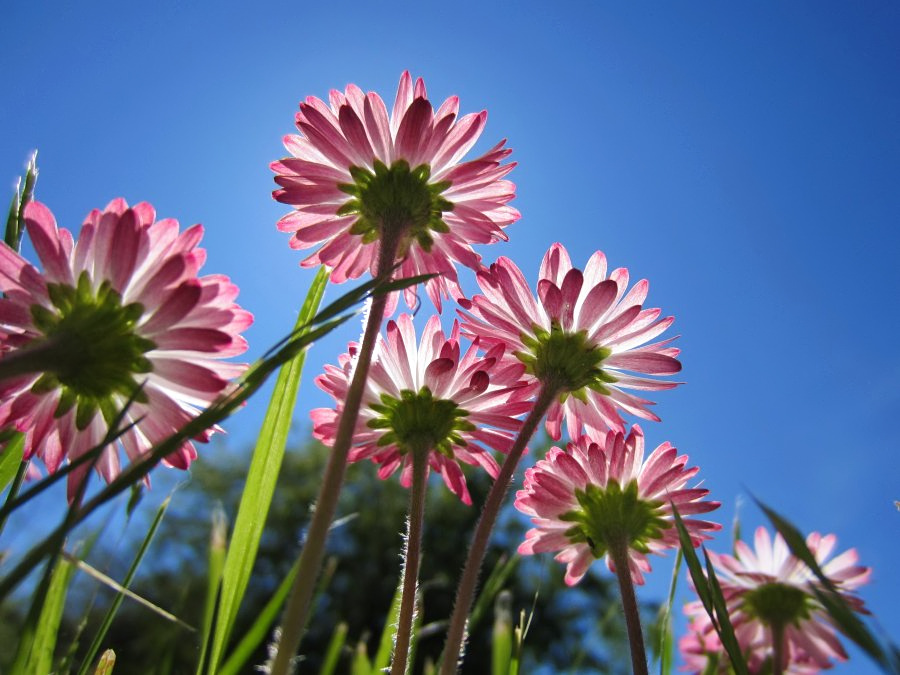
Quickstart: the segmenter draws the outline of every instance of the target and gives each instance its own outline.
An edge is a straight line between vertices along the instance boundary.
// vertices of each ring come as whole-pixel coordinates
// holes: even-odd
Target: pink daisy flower
[[[809,568],[792,553],[779,532],[773,539],[763,526],[756,530],[753,550],[743,541],[736,542],[734,555],[710,553],[727,605],[737,640],[743,650],[751,655],[750,662],[770,665],[775,652],[773,632],[782,632],[782,664],[786,672],[810,672],[830,668],[835,660],[844,662],[847,656],[837,637],[837,630],[813,591],[814,586],[821,588],[821,583]],[[854,548],[832,558],[837,539],[834,535],[822,535],[816,532],[807,537],[806,544],[824,573],[852,609],[866,613],[863,602],[851,592],[869,580],[872,569],[857,565],[858,555]],[[698,601],[687,606],[685,611],[697,616],[697,631],[707,634],[714,630],[708,618],[702,619],[703,608]]]
[[[332,268],[332,281],[339,283],[361,276],[367,270],[376,276],[380,244],[389,238],[396,244],[397,278],[437,272],[439,276],[426,283],[426,291],[440,312],[442,297],[461,297],[454,262],[478,270],[481,257],[472,250],[472,243],[486,244],[508,239],[502,229],[520,218],[517,210],[507,205],[515,196],[515,184],[503,179],[516,164],[502,162],[511,152],[502,141],[476,160],[460,161],[482,134],[488,114],[484,111],[458,118],[459,100],[453,95],[434,112],[421,77],[414,82],[408,72],[403,72],[390,116],[381,97],[372,91],[367,94],[351,83],[343,93],[332,89],[328,104],[313,96],[302,102],[295,121],[301,133],[284,137],[285,146],[292,156],[272,163],[279,189],[273,193],[276,200],[296,207],[277,223],[280,230],[293,233],[290,245],[298,249],[319,248],[300,263],[304,266],[326,265]],[[415,291],[411,288],[405,291],[407,305],[415,306]]]
[[[198,245],[204,231],[198,224],[181,233],[175,219],[157,220],[153,206],[143,202],[130,208],[123,199],[115,199],[102,211],[94,209],[84,221],[77,242],[67,229],[58,229],[54,216],[45,205],[33,201],[25,209],[25,224],[43,270],[43,274],[6,245],[0,247],[0,330],[4,335],[4,358],[10,364],[29,355],[40,367],[0,382],[0,426],[26,433],[25,458],[39,457],[50,472],[55,472],[66,458],[75,459],[102,441],[111,422],[137,388],[142,385],[123,422],[135,425],[101,453],[93,466],[108,483],[120,473],[119,444],[132,461],[177,430],[213,401],[246,366],[220,360],[245,352],[247,345],[239,333],[252,323],[252,316],[234,303],[239,289],[223,275],[196,276],[206,257]],[[164,461],[184,470],[196,456],[194,444],[187,442]],[[88,471],[87,465],[69,474],[70,500]],[[207,441],[211,431],[196,440]]]
[[[387,339],[378,338],[348,461],[369,459],[381,465],[378,474],[383,480],[401,468],[401,484],[408,488],[412,478],[412,452],[427,451],[430,468],[440,473],[447,487],[466,504],[472,503],[459,462],[483,467],[494,479],[500,469],[489,450],[507,453],[522,422],[516,417],[531,409],[532,386],[521,383],[522,365],[502,360],[503,346],[491,348],[484,356],[478,356],[479,342],[475,341],[462,354],[458,325],[455,321],[449,337],[445,337],[436,314],[428,320],[418,346],[411,316],[405,314],[387,324]],[[326,366],[325,373],[315,380],[319,387],[334,397],[337,407],[312,410],[314,436],[327,445],[332,445],[351,378],[357,345],[351,342],[350,351],[340,358],[340,367]]]
[[[676,449],[668,442],[661,444],[644,461],[644,437],[639,425],[633,425],[627,437],[621,432],[610,431],[595,437],[581,436],[564,450],[553,446],[542,461],[526,471],[523,489],[517,492],[515,507],[530,517],[534,526],[517,550],[523,554],[559,551],[555,559],[568,565],[564,581],[570,586],[579,582],[596,559],[606,557],[608,567],[615,572],[609,549],[621,543],[627,545],[629,570],[633,583],[644,584],[643,573],[651,571],[647,553],[661,554],[666,549],[679,547],[679,538],[673,522],[671,503],[675,503],[695,546],[710,536],[706,533],[720,529],[720,525],[687,517],[717,509],[719,502],[703,501],[709,490],[686,487],[688,481],[698,473],[698,467],[686,468],[687,455],[678,456]]]
[[[580,436],[583,428],[599,434],[608,429],[624,431],[624,424],[619,409],[649,420],[660,420],[647,408],[653,403],[624,390],[660,390],[674,388],[678,383],[650,378],[643,375],[673,375],[682,369],[677,357],[680,350],[668,345],[674,338],[646,345],[662,333],[675,321],[673,317],[660,318],[661,310],[642,308],[650,284],[642,279],[628,291],[628,270],[620,267],[607,274],[607,263],[603,252],[594,252],[583,272],[573,267],[565,247],[558,243],[551,245],[542,262],[535,298],[518,266],[505,256],[476,276],[483,294],[459,302],[467,311],[460,312],[465,333],[479,337],[485,345],[502,344],[526,365],[527,372],[546,386],[551,386],[562,395],[548,410],[546,426],[551,438],[559,440],[564,418],[571,438]]]

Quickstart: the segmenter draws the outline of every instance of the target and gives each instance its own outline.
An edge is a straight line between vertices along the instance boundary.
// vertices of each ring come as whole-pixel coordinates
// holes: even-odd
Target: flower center
[[[379,417],[370,420],[367,425],[373,429],[385,429],[386,433],[377,441],[379,446],[396,444],[401,453],[419,450],[426,451],[435,450],[450,458],[454,458],[453,445],[463,446],[468,445],[459,432],[475,430],[475,426],[464,419],[469,413],[451,400],[435,399],[429,389],[424,386],[417,393],[404,389],[399,400],[386,394],[381,394],[381,404],[371,404],[370,408],[379,413]]]
[[[355,182],[351,184],[342,184],[337,187],[353,197],[338,210],[338,215],[358,214],[358,218],[350,230],[350,234],[361,235],[364,245],[391,235],[399,240],[398,257],[404,257],[414,241],[426,252],[430,251],[434,241],[431,232],[448,233],[449,228],[442,218],[443,213],[452,210],[454,205],[439,194],[452,185],[448,180],[429,184],[430,168],[426,163],[411,170],[407,160],[399,159],[389,167],[376,159],[373,172],[361,167],[350,167],[350,172]]]
[[[590,483],[584,490],[577,490],[575,494],[581,508],[570,511],[560,516],[561,520],[575,522],[573,526],[565,532],[571,543],[586,542],[597,559],[603,557],[611,547],[623,544],[642,553],[647,553],[649,542],[662,536],[662,530],[670,526],[660,515],[663,503],[658,501],[646,501],[639,498],[637,480],[631,480],[623,491],[617,481],[609,481],[605,488]]]
[[[48,284],[48,293],[55,311],[39,305],[32,305],[31,314],[35,325],[45,336],[43,342],[48,346],[47,369],[32,388],[35,393],[61,389],[60,401],[55,413],[58,418],[77,405],[76,424],[80,430],[85,428],[99,408],[109,422],[117,413],[111,396],[116,393],[131,397],[137,387],[136,374],[151,372],[152,364],[143,354],[157,346],[152,341],[136,334],[135,325],[144,312],[144,306],[138,303],[123,305],[121,296],[106,280],[95,290],[86,271],[82,272],[75,287],[62,284]],[[139,393],[138,400],[146,400],[146,396]]]
[[[579,331],[575,333],[565,332],[554,319],[549,332],[537,326],[533,326],[534,335],[522,334],[521,338],[528,351],[515,352],[516,357],[525,364],[527,370],[543,383],[557,387],[562,393],[564,398],[569,392],[581,400],[585,400],[587,387],[602,394],[610,393],[605,385],[616,382],[616,379],[599,366],[611,353],[610,349],[593,345],[588,341],[586,331]]]
[[[768,625],[777,625],[784,626],[797,623],[800,619],[809,618],[809,597],[802,589],[786,584],[773,582],[761,585],[745,594],[743,600],[743,607],[752,616],[756,617]]]

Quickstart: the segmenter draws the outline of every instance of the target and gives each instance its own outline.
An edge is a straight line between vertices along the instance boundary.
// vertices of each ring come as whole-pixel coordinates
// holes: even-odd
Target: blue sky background
[[[887,632],[900,637],[900,588],[895,567],[900,556],[900,462],[898,458],[900,290],[900,4],[886,2],[676,3],[642,6],[592,2],[465,2],[450,3],[189,3],[15,3],[4,9],[0,32],[0,181],[9,191],[30,149],[40,149],[38,195],[69,229],[76,229],[87,212],[117,196],[154,203],[159,215],[206,225],[207,272],[226,272],[241,288],[240,302],[257,317],[247,336],[255,359],[291,328],[311,276],[274,223],[287,209],[271,200],[271,161],[284,155],[280,138],[291,131],[298,100],[354,82],[391,100],[402,69],[424,77],[434,102],[458,93],[462,112],[490,110],[481,149],[506,136],[514,149],[521,221],[508,228],[510,243],[482,248],[486,263],[510,255],[533,281],[542,255],[554,240],[565,243],[580,266],[596,248],[652,285],[648,303],[676,315],[686,386],[657,396],[663,423],[643,425],[651,445],[670,439],[698,465],[729,523],[736,499],[751,492],[792,518],[802,529],[837,533],[841,549],[853,546],[875,573],[863,596]],[[309,361],[298,421],[308,425],[305,409],[328,401],[311,386],[312,377],[360,332],[354,324],[316,346]],[[261,398],[226,426],[235,445],[251,442],[265,403]],[[662,597],[671,566],[660,559],[644,597]],[[741,509],[747,533],[762,519],[754,506]],[[875,672],[859,656],[836,672]]]

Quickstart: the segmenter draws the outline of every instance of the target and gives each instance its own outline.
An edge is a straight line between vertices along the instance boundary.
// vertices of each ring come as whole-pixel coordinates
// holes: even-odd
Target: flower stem
[[[631,652],[633,673],[637,675],[647,675],[648,671],[646,655],[638,606],[630,573],[627,541],[610,541],[608,550],[613,562],[618,580]]]
[[[28,374],[37,374],[55,370],[60,361],[60,339],[51,338],[43,340],[36,340],[29,344],[11,351],[0,360],[0,381],[22,376]]]
[[[541,389],[534,406],[524,422],[517,438],[509,452],[489,493],[470,545],[469,552],[458,587],[453,613],[451,617],[443,653],[440,675],[454,675],[457,670],[457,661],[460,657],[469,612],[472,604],[480,570],[491,533],[510,482],[521,455],[554,399],[559,395],[559,388],[544,384]]]
[[[426,481],[429,449],[416,449],[412,451],[413,476],[410,496],[408,529],[403,577],[403,585],[394,652],[390,675],[404,675],[407,669],[407,664],[410,648],[413,618],[415,607],[420,559],[426,492]]]
[[[288,675],[292,668],[292,663],[308,620],[315,583],[321,568],[327,535],[334,517],[347,463],[347,457],[353,441],[353,433],[358,416],[369,367],[388,298],[388,294],[377,294],[373,296],[352,381],[347,394],[335,439],[323,477],[318,497],[298,563],[298,569],[285,611],[271,671],[272,675]],[[383,237],[380,248],[376,279],[386,281],[390,279],[399,242],[399,236]]]
[[[773,675],[782,675],[784,671],[784,626],[783,622],[773,621],[770,625],[773,647],[773,658],[772,669]]]

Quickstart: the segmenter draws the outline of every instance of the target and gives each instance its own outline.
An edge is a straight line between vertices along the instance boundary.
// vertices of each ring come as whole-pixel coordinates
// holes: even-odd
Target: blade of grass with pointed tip
[[[748,669],[744,655],[736,638],[722,590],[717,578],[714,567],[707,551],[703,548],[710,591],[714,607],[718,618],[719,636],[724,648],[730,659],[732,667],[737,675],[748,675]]]
[[[111,649],[107,649],[102,655],[94,672],[94,675],[111,675],[113,671],[116,659],[115,652]]]
[[[333,675],[337,667],[342,650],[346,642],[348,627],[346,623],[342,622],[337,625],[327,648],[323,662],[318,675]]]
[[[707,558],[709,578],[705,575],[686,528],[674,504],[670,502],[681,545],[681,549],[697,593],[730,659],[736,675],[747,675],[746,663],[734,635],[720,587],[709,562],[709,558],[704,549],[704,554]],[[720,607],[720,612],[715,610]]]
[[[891,644],[885,649],[842,597],[835,586],[823,571],[808,547],[805,539],[799,529],[773,509],[754,497],[755,501],[784,539],[794,556],[801,560],[815,574],[826,590],[813,587],[815,593],[839,628],[887,672],[900,674],[900,660],[897,647]]]
[[[660,623],[660,675],[670,675],[674,653],[674,643],[671,619],[679,575],[683,558],[683,552],[679,549],[676,555],[670,587],[666,603],[662,609],[662,615]]]
[[[491,652],[491,675],[509,675],[513,651],[513,625],[511,613],[511,595],[506,591],[497,595],[494,604],[494,621],[492,633]]]
[[[10,439],[0,454],[0,493],[12,482],[16,475],[21,470],[24,448],[24,442],[25,438],[24,434],[17,432],[12,439]]]
[[[373,664],[373,672],[379,673],[390,666],[391,657],[395,640],[396,629],[398,622],[402,596],[402,576],[393,597],[381,636],[378,649]]]
[[[125,596],[123,592],[119,591],[107,611],[93,640],[86,653],[78,672],[81,675],[87,674],[103,642],[115,616]],[[162,521],[171,499],[171,494],[163,500],[158,509],[145,537],[142,542],[136,555],[121,582],[122,589],[127,589],[131,583],[144,556]]]
[[[367,654],[365,641],[362,640],[357,644],[351,669],[351,675],[372,675],[372,666]]]
[[[74,567],[61,558],[56,564],[50,577],[49,585],[33,632],[25,630],[21,637],[15,661],[10,671],[11,675],[26,675],[36,673],[49,673],[53,671],[53,658],[67,592]]]
[[[253,567],[280,469],[292,420],[306,352],[300,352],[282,367],[276,379],[275,385],[251,461],[245,486],[240,502],[223,570],[218,612],[209,662],[209,673],[216,673],[226,646]],[[320,304],[328,279],[328,271],[322,266],[315,277],[297,320],[297,327],[308,326]]]
[[[211,638],[225,558],[227,537],[227,517],[221,505],[217,504],[212,513],[210,539],[208,557],[207,587],[201,635],[199,657],[195,673],[201,675],[205,667],[207,653],[210,647]]]

